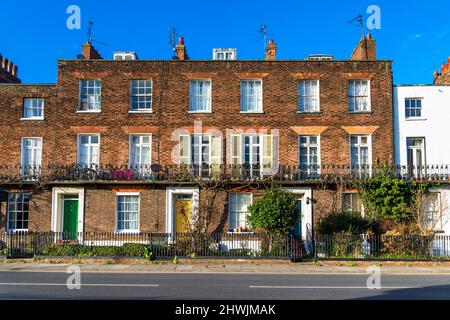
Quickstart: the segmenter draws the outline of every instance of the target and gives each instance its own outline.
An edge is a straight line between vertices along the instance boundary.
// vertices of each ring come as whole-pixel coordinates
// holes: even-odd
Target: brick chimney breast
[[[367,34],[367,36],[365,37],[361,37],[360,41],[357,46],[354,50],[350,58],[350,60],[376,60],[376,40],[372,38],[371,34]]]
[[[82,47],[82,55],[85,60],[99,59],[103,59],[101,56],[91,43],[91,42],[87,41]]]
[[[176,55],[176,56],[178,59],[179,60],[189,60],[189,59],[186,48],[184,44],[184,39],[185,38],[181,37],[179,38],[179,42],[175,49]]]
[[[274,41],[271,39],[269,42],[268,46],[266,50],[265,56],[265,60],[269,61],[273,61],[277,59],[276,58],[277,47]]]

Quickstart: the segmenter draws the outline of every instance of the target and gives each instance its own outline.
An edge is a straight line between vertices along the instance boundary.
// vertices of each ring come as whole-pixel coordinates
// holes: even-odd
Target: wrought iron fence
[[[3,245],[5,254],[11,258],[40,256],[55,257],[65,256],[82,257],[134,257],[171,259],[175,257],[184,258],[222,258],[245,259],[289,259],[295,261],[301,260],[305,254],[305,249],[302,241],[294,236],[273,236],[268,234],[246,233],[178,233],[174,234],[166,233],[98,233],[94,232],[76,233],[39,232],[0,233],[0,249]]]
[[[135,166],[123,165],[97,165],[83,166],[78,164],[68,165],[56,165],[52,164],[45,166],[0,165],[0,182],[21,182],[46,181],[50,182],[67,181],[186,181],[208,180],[241,181],[250,181],[271,178],[277,181],[324,181],[331,180],[337,177],[344,177],[350,179],[359,179],[371,176],[380,168],[401,179],[419,181],[450,181],[450,165],[404,166],[375,166],[362,165],[358,166],[346,165],[332,165],[328,164],[304,166],[292,165],[282,165],[275,167],[257,164],[239,165],[163,165],[156,164]]]
[[[450,236],[443,236],[439,235],[431,236],[412,235],[402,236],[380,235],[358,235],[337,234],[333,235],[315,235],[314,239],[315,257],[320,260],[414,260],[422,260],[426,261],[437,260],[450,260]]]

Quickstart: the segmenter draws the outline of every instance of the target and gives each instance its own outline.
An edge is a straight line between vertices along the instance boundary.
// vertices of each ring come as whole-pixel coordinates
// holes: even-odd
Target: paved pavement
[[[205,300],[245,300],[326,299],[330,300],[357,299],[450,299],[450,275],[419,275],[381,274],[381,289],[367,289],[367,274],[276,274],[224,273],[136,273],[81,272],[81,289],[68,290],[67,281],[70,274],[58,272],[20,272],[2,271],[0,275],[0,299],[115,299],[188,300],[192,299]]]
[[[113,273],[117,272],[134,273],[169,273],[173,272],[182,273],[250,273],[273,274],[335,274],[346,273],[367,274],[367,269],[370,264],[351,266],[345,263],[340,266],[330,264],[326,265],[318,266],[311,263],[251,263],[247,262],[239,263],[234,262],[232,263],[207,263],[183,264],[161,263],[156,262],[151,264],[96,264],[94,263],[78,265],[82,272],[106,272]],[[450,275],[450,265],[446,264],[438,265],[422,265],[418,264],[412,265],[399,265],[388,264],[380,266],[382,274],[439,274]],[[73,264],[67,263],[37,263],[9,262],[7,263],[0,263],[0,271],[52,272],[66,272],[67,268]]]

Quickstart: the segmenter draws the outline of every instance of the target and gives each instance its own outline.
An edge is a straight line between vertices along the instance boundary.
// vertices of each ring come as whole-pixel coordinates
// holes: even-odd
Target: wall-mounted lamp
[[[308,197],[306,199],[306,204],[309,205],[311,201],[311,199],[312,198]]]

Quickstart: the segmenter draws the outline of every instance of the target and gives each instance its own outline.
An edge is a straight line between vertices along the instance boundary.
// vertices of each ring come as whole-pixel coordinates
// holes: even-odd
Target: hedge
[[[85,246],[78,244],[52,244],[47,246],[42,252],[44,256],[65,256],[88,257],[135,257],[152,258],[153,255],[147,245],[141,244],[127,243],[122,246]]]

